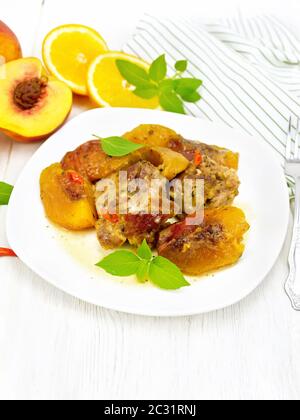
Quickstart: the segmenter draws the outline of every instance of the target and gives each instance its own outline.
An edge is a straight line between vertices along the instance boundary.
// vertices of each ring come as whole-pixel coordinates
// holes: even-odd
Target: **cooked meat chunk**
[[[197,149],[199,149],[202,155],[207,156],[213,160],[218,164],[238,171],[239,161],[239,154],[231,151],[227,149],[221,148],[217,146],[213,146],[198,142],[192,142],[185,140],[185,143],[188,144],[195,145]]]
[[[124,229],[124,223],[120,221],[120,217],[116,215],[113,217],[102,215],[96,223],[96,230],[98,239],[101,245],[105,249],[113,249],[118,248],[125,244],[127,240]]]
[[[132,246],[139,246],[145,238],[150,246],[155,246],[159,231],[165,228],[167,220],[171,218],[174,212],[173,204],[170,201],[166,213],[163,212],[163,193],[167,199],[167,182],[166,178],[162,177],[159,170],[149,162],[145,161],[141,161],[129,167],[126,172],[126,184],[127,202],[125,208],[123,208],[125,199],[120,190],[120,173],[115,173],[108,179],[99,181],[96,186],[96,205],[99,218],[96,227],[100,244],[107,249],[114,248],[122,245],[128,241]],[[159,190],[153,188],[151,181],[157,179],[160,183]],[[113,192],[106,182],[111,181],[115,188]],[[143,184],[139,183],[143,180]]]
[[[114,172],[120,170],[129,164],[136,162],[138,158],[134,158],[133,154],[124,157],[114,158],[108,156],[103,152],[99,139],[94,141],[90,141],[78,147],[75,151],[67,153],[62,162],[62,166],[64,170],[73,169],[88,179],[93,183],[112,174]]]
[[[204,220],[202,224],[197,226],[191,226],[185,221],[172,225],[160,233],[158,244],[158,254],[170,260],[178,266],[185,274],[192,275],[202,275],[226,266],[236,263],[242,255],[244,250],[243,237],[249,228],[242,210],[232,207],[226,207],[221,209],[211,209],[205,211]]]
[[[83,199],[87,197],[86,192],[86,188],[84,180],[81,176],[75,172],[71,170],[69,171],[63,171],[59,177],[58,175],[58,180],[62,189],[71,201],[77,201]]]
[[[137,247],[141,245],[144,239],[146,239],[149,246],[153,247],[157,244],[158,234],[167,225],[166,223],[170,216],[166,215],[158,215],[144,214],[134,215],[128,214],[130,215],[115,215],[111,218],[108,216],[102,215],[96,224],[96,228],[98,239],[102,247],[106,249],[114,249],[122,246],[128,241],[130,245]]]
[[[195,163],[195,158],[199,152],[201,156],[206,156],[213,160],[218,164],[229,168],[237,170],[239,162],[239,155],[228,150],[215,146],[208,145],[200,142],[186,140],[181,137],[181,138],[171,140],[168,144],[167,147],[177,152],[182,154],[191,162]]]
[[[189,179],[195,180],[200,179],[204,179],[204,204],[206,208],[216,208],[231,205],[235,197],[238,195],[240,182],[236,171],[227,167],[219,165],[215,161],[204,155],[202,159],[202,163],[197,167],[194,165],[190,165],[188,169],[178,177],[184,184],[184,180]]]

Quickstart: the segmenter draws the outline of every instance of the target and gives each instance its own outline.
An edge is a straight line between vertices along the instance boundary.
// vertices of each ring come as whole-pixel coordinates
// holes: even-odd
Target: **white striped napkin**
[[[211,24],[204,24],[200,18],[178,19],[160,18],[146,15],[140,22],[136,32],[124,49],[127,52],[141,57],[150,62],[161,54],[166,53],[170,68],[174,66],[174,61],[184,58],[189,61],[189,75],[203,80],[202,99],[199,103],[186,105],[189,114],[206,118],[212,121],[221,121],[232,127],[241,128],[251,135],[259,136],[269,143],[283,159],[288,122],[291,115],[300,116],[300,43],[283,25],[272,17],[262,17],[245,19],[241,16]]]

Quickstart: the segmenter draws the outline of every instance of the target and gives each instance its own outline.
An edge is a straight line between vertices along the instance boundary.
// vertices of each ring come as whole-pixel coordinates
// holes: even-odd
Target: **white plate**
[[[257,287],[270,271],[281,251],[287,231],[289,214],[289,196],[284,176],[276,155],[262,140],[252,138],[233,130],[190,117],[156,111],[128,109],[97,109],[85,113],[70,122],[43,144],[26,166],[16,185],[9,204],[7,222],[7,232],[10,245],[24,263],[40,276],[58,288],[82,300],[108,308],[130,313],[155,316],[176,316],[197,314],[219,309],[232,305],[245,297]],[[120,135],[142,123],[161,124],[170,127],[189,139],[200,139],[208,143],[223,146],[240,153],[240,169],[241,189],[236,204],[244,209],[251,227],[244,256],[236,265],[212,275],[193,282],[192,286],[175,292],[163,291],[150,285],[140,285],[133,279],[119,279],[108,275],[94,266],[103,256],[94,231],[84,234],[74,234],[58,229],[50,224],[44,214],[39,192],[39,177],[42,170],[49,165],[62,159],[66,152],[91,139],[93,132],[102,136]]]

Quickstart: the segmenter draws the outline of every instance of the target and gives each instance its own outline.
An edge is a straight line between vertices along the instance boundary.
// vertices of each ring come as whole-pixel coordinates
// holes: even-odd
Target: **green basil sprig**
[[[133,152],[145,147],[145,146],[140,144],[134,143],[130,141],[123,137],[114,136],[112,137],[104,138],[94,135],[94,137],[98,138],[101,143],[102,149],[108,156],[115,157],[121,157],[126,156]]]
[[[13,190],[13,186],[3,182],[0,182],[0,205],[7,205],[9,202],[10,197]]]
[[[176,290],[190,285],[186,280],[178,267],[166,258],[160,256],[155,257],[145,239],[136,254],[130,251],[124,250],[120,250],[113,253],[106,257],[96,265],[104,270],[108,273],[114,276],[125,277],[136,275],[140,283],[144,283],[149,280],[161,289],[170,290]]]
[[[165,55],[160,55],[151,65],[148,72],[144,69],[133,63],[125,60],[117,60],[116,64],[122,76],[127,82],[135,87],[134,94],[144,99],[151,99],[158,96],[161,107],[166,111],[185,114],[184,102],[195,103],[202,99],[198,91],[203,82],[195,78],[183,78],[183,73],[188,69],[188,61],[184,60],[176,61],[175,66],[176,74],[171,78],[167,78],[167,64]]]

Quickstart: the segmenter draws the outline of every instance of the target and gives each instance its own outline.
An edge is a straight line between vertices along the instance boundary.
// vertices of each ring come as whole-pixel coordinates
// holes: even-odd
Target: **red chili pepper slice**
[[[201,155],[200,151],[197,150],[195,153],[194,160],[195,165],[198,166],[202,163],[203,159],[202,158],[202,153]]]
[[[17,257],[17,256],[14,252],[13,250],[6,248],[0,248],[0,257]]]
[[[77,184],[78,184],[82,185],[84,182],[84,180],[82,176],[77,173],[73,171],[69,172],[68,171],[68,176],[70,180],[71,181]]]
[[[119,216],[116,214],[106,214],[102,216],[104,217],[103,218],[111,223],[115,224],[119,222]]]

